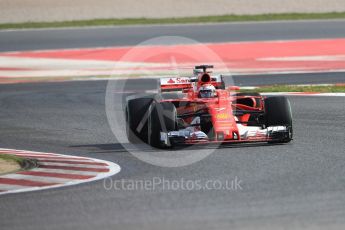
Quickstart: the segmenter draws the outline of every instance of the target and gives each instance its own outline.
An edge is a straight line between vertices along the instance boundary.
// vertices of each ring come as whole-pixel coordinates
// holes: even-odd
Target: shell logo
[[[216,118],[219,119],[228,119],[229,118],[229,114],[225,113],[218,113],[217,115],[216,113]]]

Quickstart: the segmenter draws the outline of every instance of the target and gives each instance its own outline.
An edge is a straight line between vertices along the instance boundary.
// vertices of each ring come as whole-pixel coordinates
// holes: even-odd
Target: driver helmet
[[[216,91],[215,87],[211,84],[206,84],[202,85],[199,89],[198,97],[199,96],[201,98],[212,98],[216,96]]]

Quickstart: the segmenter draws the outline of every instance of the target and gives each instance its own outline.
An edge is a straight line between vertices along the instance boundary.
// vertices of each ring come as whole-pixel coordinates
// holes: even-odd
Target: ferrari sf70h
[[[239,88],[235,86],[226,86],[222,75],[213,75],[209,69],[214,67],[209,65],[201,65],[194,68],[193,77],[173,77],[160,79],[160,93],[143,95],[132,95],[127,98],[125,107],[126,129],[128,140],[132,143],[143,142],[158,148],[173,147],[177,145],[185,145],[215,143],[240,143],[255,142],[286,143],[291,141],[293,136],[291,107],[288,99],[282,96],[274,97],[266,97],[256,93],[242,93],[235,91]]]

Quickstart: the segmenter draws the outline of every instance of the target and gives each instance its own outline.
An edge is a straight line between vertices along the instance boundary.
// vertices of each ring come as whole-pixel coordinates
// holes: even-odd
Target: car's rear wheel
[[[289,100],[285,97],[269,97],[264,100],[265,108],[265,123],[266,127],[275,126],[285,126],[287,130],[288,131],[275,133],[274,140],[273,140],[269,142],[282,143],[286,143],[291,141],[293,137],[292,118],[292,113],[290,104]]]
[[[177,129],[177,113],[176,108],[173,103],[167,102],[157,102],[152,104],[151,104],[149,116],[148,121],[148,143],[153,147],[159,148],[172,147],[170,142],[168,138],[166,138],[167,142],[164,143],[161,139],[161,132],[168,133],[169,131],[173,131]]]

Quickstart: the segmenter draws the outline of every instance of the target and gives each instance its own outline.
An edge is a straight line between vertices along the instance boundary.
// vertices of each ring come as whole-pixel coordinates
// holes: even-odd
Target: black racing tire
[[[153,101],[153,95],[149,95],[151,96],[137,98],[128,100],[127,102],[126,109],[126,131],[127,137],[130,143],[138,143],[143,142],[147,143],[147,121],[143,120],[143,119]],[[139,125],[142,121],[143,122],[140,131],[138,131]]]
[[[170,141],[166,144],[162,143],[160,139],[160,132],[166,132],[173,131],[177,129],[177,113],[176,108],[173,103],[167,102],[159,102],[151,104],[149,117],[148,120],[148,127],[147,136],[148,142],[152,147],[161,148],[172,147]]]
[[[271,97],[265,98],[264,102],[265,106],[265,123],[266,127],[275,126],[286,126],[288,131],[286,133],[282,133],[278,138],[277,140],[270,142],[281,143],[286,143],[291,141],[293,137],[292,118],[292,113],[290,103],[289,101],[286,97],[280,96],[276,97]]]

